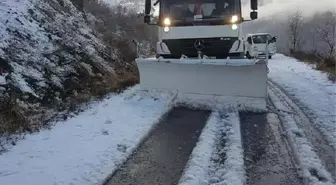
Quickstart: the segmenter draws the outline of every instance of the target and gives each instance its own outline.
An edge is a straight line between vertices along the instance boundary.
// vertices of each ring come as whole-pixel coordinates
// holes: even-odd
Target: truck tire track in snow
[[[304,184],[321,184],[330,185],[335,183],[331,174],[323,163],[323,161],[326,161],[325,155],[318,151],[316,147],[325,147],[323,143],[320,143],[320,145],[314,146],[308,138],[313,139],[314,135],[310,135],[311,133],[307,132],[306,127],[313,127],[310,122],[306,122],[306,125],[301,125],[303,120],[308,121],[300,114],[299,110],[295,109],[290,105],[288,104],[289,98],[285,98],[286,95],[282,94],[280,89],[270,83],[268,90],[272,103],[276,108],[281,122],[285,132],[294,156],[296,158],[296,162],[300,167],[300,172],[303,176]],[[318,135],[315,137],[319,137]]]
[[[227,110],[220,113],[216,137],[216,141],[211,161],[209,166],[210,170],[208,174],[207,181],[203,185],[217,185],[221,184],[234,185],[245,185],[245,173],[243,155],[243,150],[241,136],[240,127],[240,123],[238,110]]]
[[[287,111],[292,112],[295,121],[300,130],[302,130],[305,136],[313,146],[314,150],[318,156],[322,161],[326,169],[332,176],[335,181],[336,170],[335,172],[335,158],[336,160],[335,151],[333,148],[324,137],[320,131],[316,129],[314,125],[306,115],[289,97],[286,92],[282,91],[280,87],[278,87],[271,82],[268,82],[269,86],[271,90],[275,93],[286,106],[289,110]],[[296,133],[299,134],[301,133]]]
[[[244,156],[244,161],[246,168],[247,178],[246,180],[248,185],[267,185],[271,182],[275,185],[297,185],[302,184],[302,179],[300,179],[286,146],[286,143],[280,133],[282,129],[278,127],[280,123],[275,114],[248,112],[240,112],[242,140],[243,140]]]
[[[177,184],[184,170],[190,155],[207,120],[210,115],[211,111],[195,110],[179,107],[181,108],[174,108],[157,126],[144,142],[140,146],[130,159],[109,179],[106,185],[147,185],[151,184],[160,185],[173,185]]]

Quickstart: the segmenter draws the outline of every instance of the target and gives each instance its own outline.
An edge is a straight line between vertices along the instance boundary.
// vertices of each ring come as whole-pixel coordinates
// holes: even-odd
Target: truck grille
[[[197,51],[195,47],[195,42],[202,39],[203,43],[204,49],[202,49],[202,53],[208,56],[215,56],[218,58],[226,58],[228,55],[231,48],[233,44],[238,38],[236,37],[219,37],[217,38],[207,38],[179,39],[175,39],[163,40],[163,41],[167,46],[171,52],[171,53],[174,57],[178,58],[183,54],[189,57],[197,57]]]

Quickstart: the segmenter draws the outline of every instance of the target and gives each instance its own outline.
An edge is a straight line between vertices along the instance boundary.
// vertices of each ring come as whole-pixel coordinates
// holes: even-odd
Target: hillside
[[[136,83],[139,78],[133,61],[136,55],[134,46],[130,40],[135,38],[141,45],[141,54],[149,54],[149,45],[146,39],[133,35],[128,38],[129,31],[124,31],[129,27],[118,23],[132,19],[133,29],[145,30],[142,26],[137,26],[141,19],[115,13],[108,7],[95,1],[89,1],[88,9],[77,2],[86,2],[75,0],[23,0],[17,1],[5,0],[0,3],[0,129],[0,146],[10,141],[14,144],[16,139],[10,137],[13,133],[32,132],[49,125],[50,121],[63,111],[62,118],[66,118],[69,112],[77,110],[83,103],[102,97],[108,93],[120,91],[129,85]],[[112,17],[116,15],[113,24],[103,17]],[[104,12],[110,13],[99,17],[98,12]]]

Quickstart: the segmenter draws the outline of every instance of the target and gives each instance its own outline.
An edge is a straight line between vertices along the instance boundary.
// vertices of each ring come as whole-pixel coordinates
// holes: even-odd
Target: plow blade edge
[[[248,107],[252,107],[256,104],[261,108],[266,107],[267,89],[267,63],[263,60],[256,61],[244,59],[193,59],[172,59],[138,58],[136,61],[140,76],[140,88],[143,90],[162,90],[177,91],[179,97],[186,99],[201,100],[206,101],[210,100],[215,101],[219,101],[222,103],[239,104]]]

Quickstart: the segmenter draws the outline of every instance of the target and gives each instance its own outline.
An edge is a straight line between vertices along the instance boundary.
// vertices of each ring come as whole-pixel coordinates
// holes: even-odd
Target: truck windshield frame
[[[254,44],[266,44],[266,41],[268,38],[269,42],[272,38],[273,37],[269,34],[265,34],[263,35],[253,35],[252,38]]]
[[[160,0],[159,25],[164,27],[163,22],[164,18],[168,18],[172,21],[170,26],[179,26],[202,25],[216,25],[231,24],[231,18],[235,15],[241,18],[241,0]],[[239,23],[241,19],[236,22]]]

